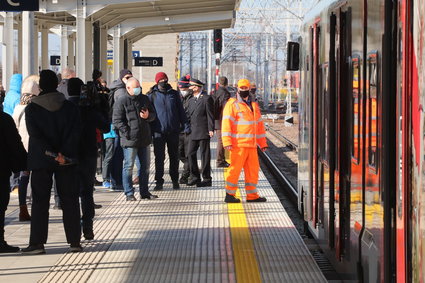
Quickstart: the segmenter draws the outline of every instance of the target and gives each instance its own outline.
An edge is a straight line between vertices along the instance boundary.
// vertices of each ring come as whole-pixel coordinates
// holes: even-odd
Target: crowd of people
[[[109,190],[124,193],[127,201],[137,201],[135,194],[135,185],[139,185],[140,199],[154,200],[160,197],[149,190],[149,178],[152,144],[155,162],[155,181],[154,192],[164,190],[164,165],[167,152],[169,163],[169,174],[173,190],[179,190],[181,185],[204,187],[212,187],[210,139],[218,135],[216,167],[227,168],[225,203],[241,202],[235,195],[241,169],[245,171],[245,186],[248,202],[266,202],[265,198],[260,196],[257,188],[259,165],[256,149],[258,145],[264,152],[267,147],[261,114],[255,98],[255,88],[245,79],[239,81],[237,93],[233,96],[228,90],[228,79],[221,76],[217,90],[211,95],[204,90],[204,83],[188,75],[179,79],[177,91],[170,85],[168,75],[160,71],[155,77],[155,85],[144,95],[140,83],[127,68],[120,71],[119,77],[108,88],[100,70],[93,70],[92,81],[85,83],[75,75],[75,71],[65,68],[59,76],[49,69],[23,79],[21,74],[13,75],[6,94],[1,87],[0,135],[4,136],[0,141],[0,226],[0,253],[21,252],[25,255],[44,254],[48,235],[49,212],[52,189],[55,195],[55,206],[63,210],[63,224],[71,252],[81,252],[81,233],[86,240],[94,240],[93,222],[96,206],[93,195],[100,149],[102,186]],[[11,189],[18,188],[20,213],[19,221],[31,221],[29,245],[22,249],[8,245],[4,238],[4,222]],[[27,195],[31,195],[31,216],[27,204]],[[226,161],[225,150],[229,151],[230,164]],[[179,173],[179,162],[183,162],[183,171]],[[133,179],[133,169],[136,164],[137,174]],[[201,158],[201,167],[198,166],[198,151]]]

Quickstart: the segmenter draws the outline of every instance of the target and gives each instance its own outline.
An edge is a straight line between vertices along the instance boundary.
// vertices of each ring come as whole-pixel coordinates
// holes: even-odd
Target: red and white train
[[[425,0],[322,0],[305,19],[299,60],[301,73],[302,89],[299,99],[300,127],[299,162],[299,207],[309,228],[344,279],[358,280],[362,282],[425,282],[425,118],[424,114],[425,98]],[[296,65],[297,58],[289,56],[290,65]]]

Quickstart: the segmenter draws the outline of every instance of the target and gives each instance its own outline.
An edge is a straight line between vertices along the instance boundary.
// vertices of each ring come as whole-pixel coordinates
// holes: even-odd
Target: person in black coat
[[[184,130],[180,132],[179,141],[179,158],[183,165],[183,171],[180,178],[179,183],[182,184],[187,184],[190,174],[188,156],[188,148],[190,132]],[[189,90],[190,84],[189,85],[190,79],[190,75],[186,75],[180,79],[178,85],[182,101],[183,107],[187,117],[188,115],[188,108],[190,99],[193,97],[193,91]],[[191,121],[188,120],[189,126]]]
[[[211,186],[212,182],[210,161],[211,157],[210,146],[210,140],[214,135],[214,126],[213,103],[213,98],[201,90],[204,84],[198,80],[192,78],[190,81],[190,88],[193,92],[193,98],[189,99],[188,113],[191,126],[191,133],[189,138],[188,155],[190,171],[190,176],[188,182],[188,186],[196,185],[199,187],[204,187]],[[201,173],[199,170],[197,160],[197,152],[200,147],[201,155]],[[203,181],[201,182],[200,174],[202,174]]]
[[[189,133],[190,129],[179,93],[168,84],[168,78],[165,73],[161,72],[156,74],[155,80],[157,84],[154,86],[148,95],[150,100],[154,107],[158,117],[151,123],[151,128],[153,132],[153,140],[155,159],[155,177],[156,185],[154,190],[163,190],[164,177],[165,146],[167,146],[169,161],[169,172],[173,185],[173,189],[179,189],[179,170],[178,172],[179,162],[178,147],[179,133],[183,127],[185,133]]]
[[[93,195],[93,189],[97,166],[97,147],[96,128],[103,132],[108,132],[110,128],[108,105],[107,98],[100,95],[99,93],[93,92],[97,96],[97,99],[85,98],[81,98],[81,89],[84,84],[82,80],[78,78],[71,78],[68,82],[68,88],[69,100],[79,107],[81,120],[81,133],[78,158],[79,159],[78,170],[78,177],[80,192],[82,217],[81,222],[84,236],[86,240],[91,240],[94,238],[93,225],[93,219],[95,215],[95,211]]]
[[[223,117],[223,110],[227,102],[231,96],[230,92],[227,90],[228,80],[226,77],[219,77],[219,87],[213,96],[214,100],[214,110],[215,126],[217,138],[217,159],[216,163],[217,167],[229,167],[229,165],[225,159],[225,152],[223,146],[221,135],[221,125]]]
[[[2,137],[0,140],[0,253],[7,253],[18,252],[19,248],[8,245],[4,237],[5,214],[10,198],[10,177],[12,172],[19,172],[27,169],[26,168],[27,154],[23,145],[15,124],[11,116],[1,111],[0,112],[0,136]]]
[[[47,241],[49,216],[49,206],[53,177],[54,175],[63,213],[63,220],[67,241],[70,245],[70,251],[75,252],[83,251],[80,245],[81,230],[80,223],[79,190],[77,180],[77,163],[80,135],[80,116],[78,107],[71,102],[66,100],[64,94],[57,91],[57,76],[52,70],[43,70],[40,74],[39,86],[42,91],[38,96],[33,98],[31,102],[25,109],[26,123],[29,136],[28,163],[28,169],[32,171],[31,183],[33,196],[30,239],[28,247],[22,250],[23,254],[40,254],[45,253],[44,245]]]
[[[126,84],[127,94],[118,98],[114,105],[113,116],[113,126],[118,129],[120,138],[124,153],[123,178],[124,191],[128,201],[135,201],[133,184],[132,179],[132,172],[136,156],[137,155],[140,161],[139,178],[140,192],[142,199],[153,199],[158,197],[150,193],[148,189],[150,154],[149,144],[151,143],[152,137],[149,122],[152,122],[156,117],[155,111],[147,96],[141,94],[141,89],[139,81],[134,78],[130,78]]]

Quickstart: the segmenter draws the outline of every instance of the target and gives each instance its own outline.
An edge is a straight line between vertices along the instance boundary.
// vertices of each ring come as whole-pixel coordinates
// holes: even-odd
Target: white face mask
[[[180,91],[183,97],[186,97],[189,93],[189,91],[185,90],[187,91]]]

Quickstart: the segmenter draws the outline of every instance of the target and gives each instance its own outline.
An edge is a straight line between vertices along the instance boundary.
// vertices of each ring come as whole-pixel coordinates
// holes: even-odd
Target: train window
[[[377,52],[373,52],[368,55],[367,64],[367,97],[368,101],[367,105],[368,109],[368,137],[367,144],[368,158],[368,162],[369,166],[376,170],[378,165],[378,123],[378,89],[379,85],[378,62],[378,56]]]
[[[352,157],[354,162],[358,165],[360,154],[360,111],[361,107],[360,92],[360,84],[361,80],[360,73],[360,60],[357,56],[352,59],[352,105],[353,109],[352,114],[352,136],[353,134],[352,143]]]

